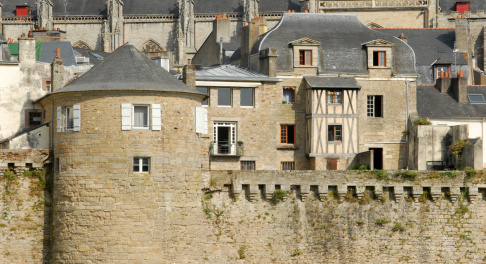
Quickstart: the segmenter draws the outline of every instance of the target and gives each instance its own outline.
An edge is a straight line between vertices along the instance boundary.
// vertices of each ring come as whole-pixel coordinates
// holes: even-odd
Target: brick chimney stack
[[[458,77],[453,79],[452,80],[452,91],[458,102],[458,103],[463,104],[467,104],[468,102],[467,89],[468,82],[467,84],[467,78],[463,77],[463,73],[461,69],[458,72]]]
[[[244,25],[242,29],[241,44],[241,52],[240,65],[244,68],[250,68],[250,57],[251,51],[259,36],[267,32],[268,28],[267,26],[266,19],[262,17],[255,17],[250,24]]]
[[[35,54],[36,56],[35,46],[36,48],[35,40],[34,38],[30,38],[25,36],[25,34],[21,34],[23,35],[18,39],[19,47],[19,60],[21,64],[22,67],[27,68],[34,68],[35,66],[36,58]]]
[[[56,56],[53,61],[51,65],[51,73],[52,87],[52,91],[55,91],[60,89],[65,86],[64,85],[64,68],[63,61],[60,54],[60,48],[57,48],[56,52]]]

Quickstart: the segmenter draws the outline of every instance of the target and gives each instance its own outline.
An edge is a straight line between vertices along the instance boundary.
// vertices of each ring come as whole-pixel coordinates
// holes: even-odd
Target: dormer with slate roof
[[[368,69],[393,69],[393,48],[395,45],[394,43],[381,39],[377,39],[363,44],[366,48],[367,52],[367,61]]]
[[[318,54],[319,54],[321,42],[305,37],[303,38],[299,39],[289,43],[292,48],[293,56],[293,61],[294,71],[296,67],[297,68],[311,68],[311,73],[315,74],[319,64],[319,58]]]

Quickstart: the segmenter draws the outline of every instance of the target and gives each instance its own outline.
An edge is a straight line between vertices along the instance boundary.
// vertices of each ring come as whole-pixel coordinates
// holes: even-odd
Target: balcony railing
[[[244,146],[243,142],[239,141],[238,143],[234,144],[227,142],[211,142],[210,145],[210,155],[213,156],[243,156],[244,150]]]
[[[360,0],[356,1],[356,0],[331,1],[321,0],[320,3],[320,8],[323,9],[351,8],[375,8],[391,7],[389,8],[398,7],[427,7],[429,0]]]

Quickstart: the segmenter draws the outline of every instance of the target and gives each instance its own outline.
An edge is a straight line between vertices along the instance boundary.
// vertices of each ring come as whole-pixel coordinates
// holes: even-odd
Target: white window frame
[[[383,118],[384,114],[383,97],[382,95],[368,95],[367,98],[367,117],[370,117]],[[381,111],[380,116],[377,116],[376,102],[376,98],[379,97],[381,97]]]
[[[57,127],[57,132],[75,131],[74,132],[80,131],[81,125],[81,106],[79,105],[72,105],[70,106],[58,106],[57,109],[56,113]],[[68,126],[69,120],[69,116],[71,111],[72,113],[72,126]]]
[[[229,142],[226,143],[230,145],[230,149],[228,155],[236,155],[236,150],[237,134],[236,130],[237,124],[236,122],[215,122],[213,125],[213,136],[214,146],[217,147],[218,145],[218,127],[229,127],[230,129],[230,138]]]
[[[74,118],[73,107],[71,106],[67,106],[69,107],[64,107],[64,126],[66,131],[73,131],[74,127]],[[73,117],[72,116],[72,120],[69,117],[70,116],[70,112]],[[72,125],[70,128],[69,123],[72,123]],[[70,120],[71,120],[71,122],[69,122]]]
[[[134,104],[132,107],[132,127],[133,129],[148,130],[150,127],[150,106],[148,105],[138,105]],[[146,119],[147,125],[146,127],[142,126],[143,127],[138,126],[137,127],[135,123],[136,118],[135,111],[135,107],[144,107],[146,110]]]
[[[151,161],[150,157],[133,157],[133,172],[136,173],[150,173],[151,169]],[[143,166],[144,160],[146,160],[148,164],[148,170],[146,171],[143,170]],[[138,170],[135,170],[135,166],[137,165],[138,166]]]

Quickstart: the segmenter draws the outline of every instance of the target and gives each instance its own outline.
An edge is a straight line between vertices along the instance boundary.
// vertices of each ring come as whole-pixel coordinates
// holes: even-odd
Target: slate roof
[[[0,43],[8,43],[8,41],[1,33],[0,36]]]
[[[308,83],[312,89],[332,88],[339,89],[360,89],[362,85],[359,85],[354,77],[320,77],[306,76],[305,79]]]
[[[43,42],[42,44],[41,53],[39,59],[39,61],[47,63],[52,63],[56,55],[56,49],[60,47],[61,57],[65,66],[77,65],[73,49],[71,43],[68,41],[63,41],[61,42]]]
[[[201,70],[196,70],[196,80],[217,80],[240,81],[273,81],[275,82],[283,80],[279,78],[269,77],[266,75],[245,69],[232,65],[223,65],[218,67],[205,68]]]
[[[486,11],[486,1],[482,0],[440,0],[439,5],[441,9],[441,11],[446,13],[448,14],[452,12],[450,11],[456,11],[456,3],[459,2],[469,2],[470,7],[470,11],[475,13],[476,12],[480,10],[482,10]]]
[[[65,7],[62,0],[51,0],[53,4],[53,12],[54,16],[71,15],[107,15],[106,0],[68,0]],[[179,11],[178,4],[178,0],[123,0],[124,4],[123,11],[125,15],[152,14],[171,14],[178,15]],[[243,12],[244,0],[194,0],[194,13],[226,13]],[[259,11],[263,12],[295,10],[299,12],[300,8],[299,0],[259,0]],[[30,7],[32,15],[37,15],[36,6],[36,0],[0,0],[3,5],[2,14],[8,17],[15,16],[16,10],[16,5],[27,3]]]
[[[378,39],[382,39],[395,44],[394,51],[394,74],[416,74],[414,67],[414,53],[410,47],[397,38],[388,35],[382,32],[370,29],[363,24],[361,22],[356,15],[321,14],[300,13],[285,13],[278,25],[264,35],[261,36],[253,48],[252,54],[258,54],[259,51],[268,48],[277,48],[277,70],[283,72],[292,72],[292,52],[289,43],[305,37],[321,42],[321,48],[322,52],[319,53],[320,67],[320,72],[333,73],[342,73],[363,74],[367,73],[366,54],[366,50],[363,44],[370,41]]]
[[[52,93],[58,93],[88,91],[147,91],[170,92],[201,94],[201,93],[187,86],[155,63],[139,51],[132,44],[126,44],[115,51],[100,63],[84,74],[63,88]]]
[[[89,63],[93,65],[96,65],[103,61],[106,57],[110,55],[110,53],[102,52],[104,51],[90,50],[86,49],[78,48],[73,47],[74,50],[84,56],[89,58]],[[99,59],[99,58],[93,55],[94,54],[96,54],[102,57],[103,59]]]
[[[390,35],[396,37],[403,33],[408,39],[407,43],[411,46],[415,53],[417,65],[424,66],[429,66],[433,64],[455,64],[453,49],[455,40],[455,29],[378,29],[376,30]],[[462,54],[464,53],[458,53],[456,56],[456,64],[461,65],[467,65],[467,62]]]
[[[419,116],[426,116],[432,118],[482,118],[486,117],[486,104],[459,104],[451,94],[441,94],[435,86],[417,86],[417,109]],[[482,94],[486,99],[486,86],[468,86],[468,94]]]

